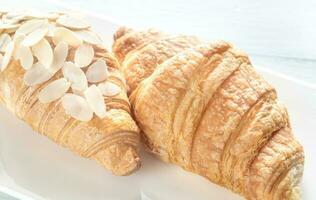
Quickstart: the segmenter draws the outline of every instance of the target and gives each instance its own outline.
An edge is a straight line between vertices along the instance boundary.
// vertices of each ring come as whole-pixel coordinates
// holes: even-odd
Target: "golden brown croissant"
[[[227,42],[204,43],[191,36],[169,36],[154,30],[138,32],[123,27],[118,30],[114,37],[113,51],[119,60],[126,79],[131,89],[130,98],[135,117],[143,134],[144,140],[149,150],[165,161],[177,164],[188,170],[199,174],[242,195],[248,199],[300,199],[299,185],[303,172],[304,156],[302,147],[294,138],[291,129],[286,108],[278,101],[275,89],[255,72],[246,54],[238,50]]]
[[[2,13],[2,23],[1,28],[3,32],[0,37],[1,49],[3,49],[2,64],[0,75],[0,102],[20,118],[28,123],[35,130],[61,145],[84,157],[93,159],[117,175],[127,175],[139,168],[140,162],[138,151],[139,139],[139,131],[130,114],[130,105],[126,93],[126,83],[118,68],[118,61],[102,47],[102,42],[98,35],[91,30],[89,25],[82,19],[78,19],[71,15],[54,13],[33,16],[32,13],[17,15]]]

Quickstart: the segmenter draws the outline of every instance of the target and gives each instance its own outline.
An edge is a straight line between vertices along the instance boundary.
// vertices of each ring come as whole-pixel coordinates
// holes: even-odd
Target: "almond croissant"
[[[247,55],[240,51],[230,44],[225,42],[206,43],[190,36],[172,36],[153,30],[137,32],[127,28],[120,28],[114,36],[113,50],[120,63],[130,89],[130,98],[135,117],[143,134],[144,140],[149,150],[165,161],[179,165],[185,169],[199,174],[214,182],[242,195],[248,199],[300,199],[300,191],[299,186],[303,171],[304,159],[303,149],[293,136],[286,108],[278,101],[275,89],[259,75],[254,70]]]
[[[77,19],[67,14],[51,13],[35,17],[30,13],[23,13],[23,15],[17,15],[2,13],[2,33],[0,37],[4,42],[0,42],[5,55],[0,54],[2,61],[2,66],[0,74],[0,102],[18,117],[30,125],[36,131],[48,137],[56,143],[68,148],[83,157],[93,159],[117,175],[127,175],[139,168],[140,162],[138,151],[139,139],[139,131],[130,114],[130,105],[126,93],[126,83],[118,68],[118,62],[112,55],[103,48],[101,39],[90,29],[88,24],[82,19]]]

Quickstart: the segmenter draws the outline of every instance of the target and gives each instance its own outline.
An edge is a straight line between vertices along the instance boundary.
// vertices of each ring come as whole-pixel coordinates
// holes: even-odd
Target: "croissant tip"
[[[127,167],[125,171],[124,169],[124,172],[120,174],[115,174],[118,175],[123,176],[127,176],[138,170],[141,166],[141,161],[139,157],[135,158],[130,164],[131,165],[125,166]]]
[[[113,174],[119,176],[126,176],[130,175],[134,172],[138,170],[141,166],[141,159],[137,156],[139,155],[132,155],[132,157],[128,156],[127,157],[129,158],[125,159],[121,159],[123,160],[120,162],[119,168],[117,168],[113,170],[112,171]]]
[[[138,149],[134,146],[129,145],[121,143],[119,143],[111,146],[97,153],[94,158],[103,166],[111,171],[113,175],[124,176],[129,175],[141,167],[141,161],[139,155]]]

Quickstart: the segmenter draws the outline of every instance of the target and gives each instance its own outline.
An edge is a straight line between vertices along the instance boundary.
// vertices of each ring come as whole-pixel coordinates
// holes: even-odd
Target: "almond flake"
[[[48,27],[47,26],[43,26],[39,28],[27,35],[22,42],[22,45],[27,46],[32,46],[36,44],[42,39],[43,39],[46,34],[48,30]]]
[[[93,112],[92,110],[85,99],[82,97],[74,94],[68,93],[62,97],[62,105],[65,110],[65,112],[74,118],[81,121],[90,121],[93,117]]]
[[[59,42],[55,48],[54,47],[53,60],[51,68],[53,72],[56,72],[61,69],[66,60],[66,59],[68,55],[68,44],[64,42]]]
[[[32,51],[34,55],[38,60],[39,61],[47,68],[51,66],[53,59],[53,52],[51,47],[48,41],[44,38],[42,40],[32,47]]]
[[[34,85],[43,83],[50,79],[54,74],[51,70],[47,69],[44,65],[39,62],[38,62],[34,64],[33,65],[29,70],[28,69],[24,75],[24,81],[27,86],[34,86]]]
[[[119,86],[111,82],[107,81],[103,82],[98,85],[98,87],[103,95],[106,96],[114,96],[120,93],[121,89]]]
[[[10,62],[13,52],[14,48],[15,44],[14,46],[14,41],[12,41],[7,45],[5,53],[3,57],[2,62],[1,71],[4,71],[7,67]]]
[[[101,44],[103,43],[100,37],[95,33],[91,31],[87,30],[80,30],[75,32],[78,36],[80,38],[84,41],[88,43],[96,45]]]
[[[0,22],[0,29],[11,29],[19,27],[21,25],[17,24],[3,23]]]
[[[13,39],[15,43],[14,51],[13,53],[13,57],[17,60],[18,58],[18,54],[17,56],[20,46],[21,42],[24,40],[25,36],[26,35],[19,35],[15,34],[14,37],[14,39]]]
[[[20,22],[21,20],[25,20],[26,19],[25,15],[19,15],[17,16],[16,16],[10,19],[12,25],[13,24]]]
[[[88,85],[86,77],[83,71],[77,66],[74,63],[70,62],[65,62],[65,63],[62,69],[63,74],[66,79],[72,83],[72,86],[71,84],[72,89],[79,91],[84,91],[87,87]]]
[[[34,61],[32,53],[29,47],[24,46],[20,46],[17,51],[17,59],[21,60],[20,61],[21,66],[26,70],[31,68],[33,64],[33,60]]]
[[[102,94],[96,85],[91,85],[89,88],[84,91],[84,95],[89,105],[96,115],[101,118],[104,118],[106,114],[106,106],[104,102],[104,98],[103,98]]]
[[[76,47],[82,44],[82,40],[72,31],[66,28],[62,27],[57,27],[59,28],[56,28],[53,38],[54,43],[57,44],[62,41],[66,42],[68,45]]]
[[[85,67],[89,65],[92,61],[94,57],[94,50],[91,45],[85,44],[83,44],[79,46],[75,53],[75,55],[74,60],[76,65],[80,67]]]
[[[21,25],[16,32],[16,34],[20,34],[27,35],[36,30],[44,26],[45,27],[48,22],[47,20],[43,20],[33,19],[35,20],[30,20]]]
[[[103,81],[108,78],[108,71],[107,66],[104,60],[100,59],[99,59],[91,65],[89,67],[87,71],[86,70],[86,75],[88,82],[93,83],[95,83]]]
[[[69,82],[64,78],[60,78],[50,83],[44,88],[40,91],[38,98],[39,98],[40,102],[45,103],[49,103],[56,100],[60,98],[67,92],[70,87],[71,83]]]
[[[89,23],[88,23],[81,19],[77,19],[73,17],[65,15],[64,15],[60,17],[59,17],[56,22],[60,25],[64,26],[71,29],[85,29],[90,27]]]
[[[4,53],[8,44],[11,42],[11,37],[6,33],[2,34],[1,33],[0,40],[0,52]]]
[[[79,11],[75,11],[69,10],[70,11],[58,12],[60,15],[60,16],[64,16],[64,15],[80,20],[85,18],[85,14]]]
[[[6,17],[10,19],[18,16],[23,15],[23,10],[19,9],[20,10],[11,11],[6,14]]]
[[[39,11],[35,10],[30,10],[32,11],[28,11],[25,17],[27,18],[25,19],[44,19],[55,20],[60,16],[56,13],[47,13],[43,12],[43,13]]]

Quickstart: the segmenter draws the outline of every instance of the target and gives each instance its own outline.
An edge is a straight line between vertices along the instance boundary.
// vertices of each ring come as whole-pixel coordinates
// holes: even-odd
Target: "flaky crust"
[[[226,42],[205,43],[187,36],[172,36],[164,35],[146,40],[146,31],[138,32],[129,29],[123,34],[121,28],[113,46],[113,50],[120,59],[123,72],[131,89],[130,98],[136,119],[143,133],[144,140],[149,150],[165,161],[177,164],[188,170],[199,174],[244,196],[249,199],[299,199],[299,185],[303,171],[304,156],[302,147],[293,137],[286,109],[277,99],[277,95],[275,89],[256,73],[251,64],[247,55]],[[125,41],[131,40],[138,45],[134,48]],[[128,54],[122,53],[124,49],[128,50]]]
[[[113,82],[121,87],[121,93],[113,97],[109,97],[105,98],[106,105],[108,110],[107,116],[102,119],[95,117],[90,121],[86,122],[76,120],[69,115],[65,113],[60,100],[57,100],[51,103],[45,104],[41,103],[38,99],[39,91],[51,82],[61,77],[61,70],[57,74],[45,83],[30,87],[24,85],[23,76],[25,72],[18,61],[12,61],[6,69],[0,73],[0,96],[1,102],[21,119],[28,123],[36,131],[48,137],[56,143],[68,148],[83,157],[94,159],[106,168],[110,170],[117,175],[127,175],[139,168],[140,162],[138,151],[139,139],[139,131],[130,114],[130,105],[126,93],[126,87],[124,79],[118,68],[118,61],[109,53],[103,49],[95,48],[95,59],[103,58],[109,67],[110,74],[109,81]],[[69,57],[74,56],[74,50],[71,50]]]

